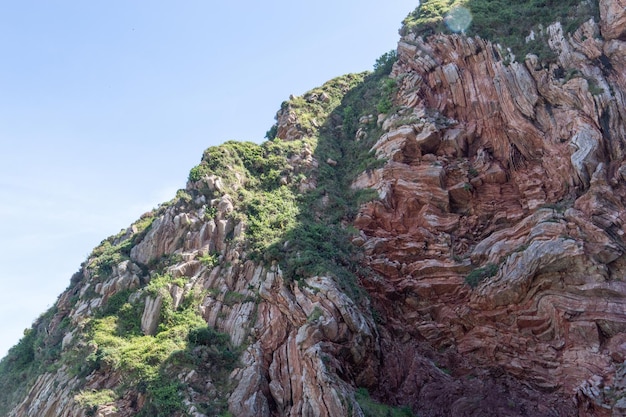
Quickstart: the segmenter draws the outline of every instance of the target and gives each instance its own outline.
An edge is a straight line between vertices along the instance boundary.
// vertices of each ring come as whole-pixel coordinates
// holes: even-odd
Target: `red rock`
[[[356,224],[369,239],[386,236],[374,246],[364,243],[371,264],[389,281],[383,294],[371,288],[370,295],[395,331],[412,334],[412,327],[403,326],[403,316],[435,350],[450,347],[462,355],[466,367],[452,366],[451,373],[497,366],[506,374],[535,387],[538,401],[561,405],[537,412],[541,415],[575,415],[569,407],[576,389],[595,375],[609,385],[615,372],[614,361],[622,361],[624,353],[623,333],[626,329],[626,288],[606,281],[610,279],[623,280],[626,224],[626,187],[622,179],[609,180],[623,163],[624,116],[603,96],[591,96],[587,81],[582,76],[561,84],[549,70],[533,66],[533,62],[504,66],[488,42],[457,36],[436,35],[425,40],[408,34],[400,43],[394,75],[411,74],[401,82],[397,101],[419,112],[424,108],[437,109],[440,119],[456,120],[454,126],[438,126],[438,135],[456,142],[454,146],[433,143],[421,152],[407,153],[380,169],[367,185],[384,191],[385,205],[364,205]],[[582,33],[598,33],[598,27],[589,21],[569,42],[556,25],[550,32],[561,43],[559,60],[580,67],[585,74],[597,74],[594,61],[604,49],[612,64],[615,75],[598,76],[597,82],[618,91],[626,90],[626,67],[621,40],[583,40]],[[411,403],[427,415],[434,415],[414,400],[432,389],[427,383],[403,384],[401,389],[387,388],[383,384],[433,372],[423,363],[416,365],[382,367],[379,389],[390,402]],[[601,1],[603,35],[607,38],[619,38],[626,27],[621,21],[625,8],[619,0]],[[473,290],[462,283],[471,268],[451,268],[469,256],[477,269],[492,262],[497,268],[495,276],[487,277]],[[577,390],[581,414],[586,406],[601,416],[611,400],[594,396],[592,389]],[[409,360],[427,353],[383,332],[383,343]],[[457,407],[467,407],[468,391],[454,378],[436,386],[456,388]],[[431,181],[418,172],[436,161],[421,154],[434,151],[441,182]],[[395,309],[384,307],[395,289],[398,294],[414,293]],[[414,252],[406,252],[398,237],[400,231],[415,242]],[[434,315],[443,306],[459,314]],[[381,157],[386,155],[382,138],[377,145]],[[394,152],[401,152],[408,145],[397,142]],[[574,48],[583,48],[585,55],[575,54]],[[429,353],[434,360],[442,360],[442,355]],[[626,107],[620,94],[617,107]],[[601,118],[611,121],[601,126]]]

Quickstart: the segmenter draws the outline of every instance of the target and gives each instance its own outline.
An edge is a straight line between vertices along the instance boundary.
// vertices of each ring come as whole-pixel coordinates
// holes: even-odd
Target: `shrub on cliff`
[[[366,388],[359,388],[355,393],[356,399],[363,412],[366,417],[412,417],[414,415],[409,407],[394,407],[384,404],[379,403],[370,397],[370,396]]]
[[[465,282],[473,288],[477,287],[479,283],[488,278],[493,276],[497,274],[498,270],[498,265],[492,264],[487,264],[485,267],[477,268],[470,272],[465,278]]]
[[[559,20],[567,32],[572,32],[582,23],[592,17],[599,22],[598,0],[529,0],[523,1],[501,0],[423,0],[418,8],[404,19],[400,33],[404,35],[412,32],[424,37],[436,33],[453,33],[446,23],[446,16],[456,8],[463,7],[469,10],[472,20],[465,33],[471,36],[477,35],[510,48],[517,57],[523,59],[527,53],[534,53],[548,60],[553,59],[541,29]],[[534,33],[533,39],[526,40],[530,35]]]

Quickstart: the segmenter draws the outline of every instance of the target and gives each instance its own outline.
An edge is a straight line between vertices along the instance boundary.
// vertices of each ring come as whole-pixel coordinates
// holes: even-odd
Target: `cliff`
[[[446,19],[438,1],[426,2],[406,19],[397,51],[380,57],[372,73],[344,75],[283,104],[264,144],[230,142],[208,149],[177,196],[96,247],[52,309],[42,315],[0,364],[0,414],[11,416],[379,416],[626,416],[626,227],[626,1],[582,2],[556,21],[537,25],[524,43],[507,46],[508,34],[482,32],[480,7],[489,1],[449,2],[474,8],[475,26],[458,35],[440,26]],[[534,44],[546,46],[538,54],[525,50]]]

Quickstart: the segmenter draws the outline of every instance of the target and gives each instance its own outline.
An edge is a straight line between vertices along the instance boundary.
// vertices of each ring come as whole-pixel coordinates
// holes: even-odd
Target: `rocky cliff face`
[[[481,38],[439,34],[425,38],[409,33],[401,38],[389,82],[380,68],[372,76],[347,76],[285,103],[277,115],[276,139],[259,146],[229,144],[207,151],[180,195],[95,249],[52,310],[41,317],[1,364],[5,376],[3,410],[10,416],[131,416],[135,415],[336,416],[402,415],[439,416],[617,416],[626,415],[626,228],[626,113],[626,3],[620,0],[600,0],[600,22],[591,19],[568,35],[557,22],[545,29],[556,60],[548,64],[531,55],[523,62],[512,61],[505,49]],[[340,204],[341,195],[373,188],[379,197],[364,203],[358,197]],[[358,251],[338,250],[347,238]]]

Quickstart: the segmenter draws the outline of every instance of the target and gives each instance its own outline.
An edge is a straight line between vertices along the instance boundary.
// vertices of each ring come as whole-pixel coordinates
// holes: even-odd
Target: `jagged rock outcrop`
[[[624,394],[615,382],[616,371],[621,368],[626,306],[623,263],[625,191],[620,172],[624,159],[624,61],[615,54],[615,39],[622,31],[623,3],[607,1],[601,3],[602,21],[599,27],[591,20],[567,37],[557,23],[548,28],[551,46],[558,52],[558,62],[543,68],[534,57],[505,65],[501,50],[487,41],[456,35],[438,35],[425,39],[409,34],[400,41],[394,75],[399,84],[398,103],[406,108],[373,148],[389,161],[382,169],[362,175],[353,186],[377,188],[382,199],[365,206],[354,224],[365,233],[364,246],[371,266],[387,279],[366,284],[376,307],[387,315],[390,345],[402,352],[403,363],[435,357],[458,379],[484,369],[495,367],[540,391],[548,401],[529,415],[621,415],[614,402]],[[442,384],[434,378],[408,387],[404,380],[414,381],[428,366],[412,368],[382,366],[381,373],[397,383],[379,387],[383,396],[404,404],[419,395]],[[507,410],[492,415],[523,415],[529,404],[523,397]],[[457,414],[455,403],[434,398],[444,415],[471,415],[469,410]],[[473,271],[490,275],[471,290],[462,279]],[[405,331],[428,346],[408,348],[396,335]],[[580,75],[567,81],[559,76],[563,69],[576,68]],[[469,388],[460,388],[459,402],[471,395]],[[402,300],[390,307],[389,296]],[[486,404],[476,400],[473,407],[484,408]],[[443,350],[446,354],[433,354],[429,349]]]
[[[372,401],[408,408],[419,416],[622,416],[626,411],[626,151],[626,9],[623,0],[600,0],[600,21],[588,20],[569,35],[558,22],[544,29],[556,59],[548,64],[533,55],[515,60],[505,48],[474,36],[437,34],[426,37],[404,33],[390,77],[395,88],[390,105],[362,104],[390,91],[357,75],[346,76],[284,103],[277,116],[275,143],[209,148],[178,196],[95,249],[51,311],[41,318],[3,366],[31,379],[12,400],[8,416],[50,416],[219,415],[227,411],[236,416],[365,416]],[[314,238],[321,254],[335,243],[327,230],[345,231],[359,252],[332,260],[351,280],[334,271],[311,273],[310,253],[293,240]],[[378,197],[338,216],[337,229],[306,229],[302,217],[322,223],[340,209],[335,195],[347,177],[352,190],[374,189]],[[379,159],[349,177],[352,155],[368,155]],[[21,359],[32,359],[42,369],[30,369]],[[360,101],[347,97],[357,87]],[[298,221],[280,215],[292,212]]]

